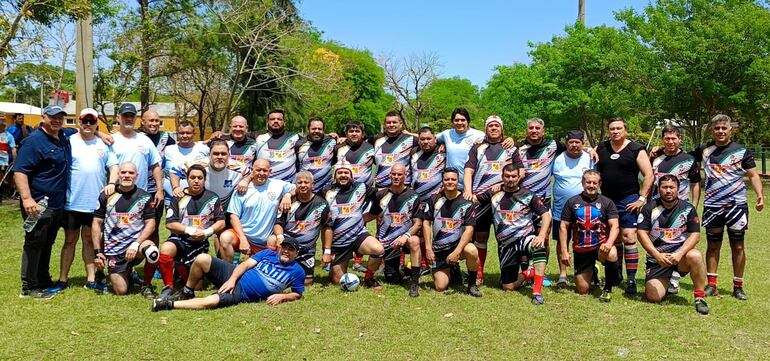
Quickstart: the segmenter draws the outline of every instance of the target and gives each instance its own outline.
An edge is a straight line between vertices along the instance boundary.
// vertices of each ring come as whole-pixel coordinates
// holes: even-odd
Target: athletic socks
[[[701,298],[705,298],[705,291],[702,289],[695,289],[693,292],[694,298],[696,299]]]
[[[484,269],[485,263],[487,256],[487,245],[488,244],[484,243],[475,242],[474,244],[477,248],[479,256],[479,265],[477,271],[477,276],[479,279],[483,279],[484,275]]]
[[[165,254],[161,254],[159,260],[158,264],[158,268],[161,274],[164,285],[173,288],[173,281],[174,261],[173,257],[169,255]],[[145,275],[147,271],[147,266],[145,266]]]
[[[176,269],[177,272],[183,283],[186,283],[189,276],[189,268],[183,265],[179,265]]]
[[[354,263],[357,264],[362,264],[363,262],[363,256],[356,253],[354,253]]]
[[[471,286],[476,285],[477,278],[478,272],[477,274],[477,270],[468,270],[468,285]]]
[[[417,267],[413,267],[411,270],[410,279],[412,284],[419,284],[419,280],[421,272],[421,269]]]
[[[527,268],[527,269],[522,272],[521,271],[521,276],[522,276],[524,280],[531,280],[535,278],[535,273],[534,268]]]
[[[144,274],[143,283],[146,285],[150,284],[153,278],[155,272],[157,268],[157,263],[153,264],[153,263],[144,262]]]
[[[636,244],[624,244],[624,258],[626,265],[626,274],[629,282],[635,282],[635,277],[637,272],[639,259],[639,252]]]
[[[679,284],[681,276],[681,275],[678,271],[674,270],[670,279],[670,284],[676,288],[679,288]]]
[[[717,273],[707,273],[707,285],[711,286],[716,287],[717,283],[717,279],[718,275]]]
[[[369,270],[368,269],[365,273],[364,280],[369,280],[374,278],[374,275],[375,271]]]
[[[544,275],[540,275],[534,274],[533,276],[534,280],[532,292],[532,295],[542,295],[542,290],[544,278]]]
[[[741,277],[733,277],[733,286],[734,288],[738,288],[743,287],[743,278]]]
[[[610,262],[608,261],[604,263],[605,273],[605,280],[604,291],[611,292],[613,287],[619,282],[619,277],[618,279],[619,273],[618,271],[619,267],[618,262]]]

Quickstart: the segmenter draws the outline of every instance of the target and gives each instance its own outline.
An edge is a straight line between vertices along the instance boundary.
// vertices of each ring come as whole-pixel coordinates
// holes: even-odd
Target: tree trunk
[[[140,77],[139,81],[140,93],[140,114],[147,110],[149,105],[150,99],[149,78],[150,80],[150,63],[148,45],[148,41],[146,33],[148,18],[149,4],[149,0],[139,0],[140,4],[141,28],[140,35],[141,51],[142,57],[140,69]]]
[[[585,25],[585,0],[579,0],[578,18],[578,22],[584,25]]]
[[[203,119],[203,111],[205,103],[205,98],[207,94],[205,90],[201,92],[201,95],[197,110],[198,114],[198,123],[199,135],[201,142],[202,140],[203,142],[204,138],[205,127]]]

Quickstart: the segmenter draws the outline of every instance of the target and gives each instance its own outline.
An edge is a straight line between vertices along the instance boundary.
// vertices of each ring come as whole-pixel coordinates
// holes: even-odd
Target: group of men
[[[418,297],[420,275],[432,271],[435,290],[442,292],[465,278],[469,295],[481,297],[490,227],[495,231],[500,268],[500,286],[510,291],[532,282],[531,303],[541,305],[552,233],[560,263],[557,287],[568,286],[567,266],[574,263],[576,292],[586,295],[595,281],[596,261],[606,267],[601,301],[610,301],[612,288],[622,283],[621,261],[626,263],[626,294],[636,294],[637,239],[647,253],[645,296],[654,303],[677,291],[679,278],[690,272],[693,280],[696,311],[708,314],[705,295],[716,295],[716,271],[723,229],[726,225],[734,260],[734,296],[746,300],[742,282],[744,263],[743,236],[748,224],[748,206],[743,176],[747,174],[758,197],[756,210],[763,209],[762,189],[751,152],[731,140],[732,120],[718,115],[710,124],[715,140],[688,154],[680,150],[681,136],[676,128],[663,129],[663,148],[651,158],[641,144],[628,140],[624,119],[615,117],[607,123],[611,139],[592,149],[586,148],[582,131],[567,132],[565,143],[544,137],[546,124],[539,118],[527,120],[527,138],[518,143],[505,136],[503,120],[494,114],[485,120],[483,132],[471,128],[469,111],[458,107],[451,115],[453,128],[437,133],[427,126],[409,134],[399,114],[391,111],[384,117],[383,132],[366,138],[364,125],[358,121],[347,122],[344,137],[326,133],[322,118],[308,120],[306,137],[285,129],[285,112],[276,109],[267,115],[267,132],[249,132],[245,117],[232,118],[229,134],[215,133],[207,142],[195,142],[192,122],[178,122],[176,140],[159,129],[159,117],[154,111],[143,112],[140,129],[134,129],[137,111],[130,103],[120,106],[119,131],[111,135],[96,132],[97,112],[88,108],[79,115],[79,133],[66,137],[61,131],[64,113],[58,106],[46,107],[41,124],[20,147],[14,176],[21,199],[23,217],[38,216],[38,201],[47,196],[48,206],[26,237],[22,262],[22,295],[46,299],[69,286],[67,279],[77,240],[82,237],[88,288],[103,292],[108,288],[101,270],[106,269],[115,294],[126,294],[130,283],[139,283],[143,296],[154,299],[153,310],[209,308],[265,299],[270,305],[298,299],[315,277],[317,240],[321,238],[321,263],[329,269],[330,282],[338,283],[354,257],[357,265],[368,254],[363,285],[376,290],[383,288],[374,274],[383,266],[385,282],[397,284],[408,278],[410,296]],[[701,225],[695,209],[700,196],[700,163],[706,172],[704,224],[709,244],[705,263],[696,248]],[[48,270],[51,248],[60,224],[66,229],[59,281],[53,284]],[[219,290],[213,296],[193,298],[205,276]],[[165,287],[156,296],[150,281],[158,268]],[[160,244],[157,231],[164,214],[170,237]],[[131,272],[144,259],[144,278]],[[209,237],[214,238],[215,257],[209,256]],[[461,260],[466,262],[467,277],[458,269]],[[376,226],[373,235],[366,228],[373,220]],[[241,253],[251,257],[240,263]],[[573,255],[567,248],[572,239]]]

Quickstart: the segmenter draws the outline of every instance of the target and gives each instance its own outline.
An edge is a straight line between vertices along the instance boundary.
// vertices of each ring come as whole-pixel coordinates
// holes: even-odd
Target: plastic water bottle
[[[35,216],[29,214],[23,225],[23,229],[27,232],[31,232],[34,228],[39,220],[42,216],[48,206],[48,199],[50,199],[46,196],[38,203],[39,213]]]
[[[240,261],[240,257],[241,253],[239,251],[235,251],[234,254],[233,259],[233,263],[232,261],[233,266],[237,266],[238,265]]]

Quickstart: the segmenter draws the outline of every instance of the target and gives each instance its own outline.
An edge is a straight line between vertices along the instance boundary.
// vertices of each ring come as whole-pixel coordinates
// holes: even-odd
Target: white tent
[[[0,102],[0,113],[11,114],[18,113],[30,115],[40,115],[43,113],[41,108],[22,103]]]

